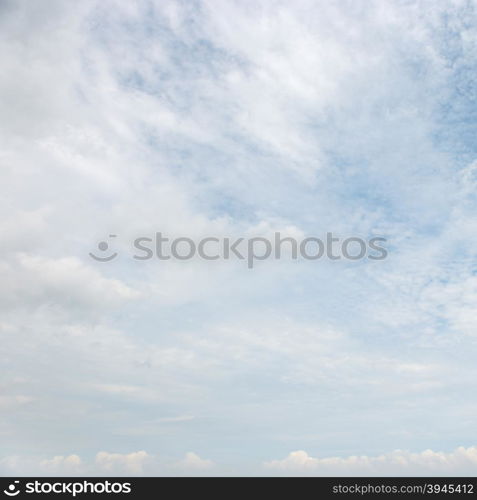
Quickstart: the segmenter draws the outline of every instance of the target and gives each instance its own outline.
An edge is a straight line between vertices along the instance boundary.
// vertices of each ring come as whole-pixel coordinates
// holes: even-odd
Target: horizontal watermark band
[[[252,269],[257,261],[272,259],[278,260],[283,258],[313,260],[326,259],[334,261],[340,259],[355,261],[366,259],[377,261],[387,259],[388,252],[385,246],[387,239],[378,235],[367,240],[357,236],[352,236],[342,239],[328,232],[324,238],[310,236],[300,239],[290,236],[282,236],[280,232],[275,232],[273,238],[258,236],[248,238],[244,237],[236,238],[209,236],[196,240],[186,236],[171,238],[166,236],[161,232],[157,232],[150,236],[141,236],[134,239],[130,256],[135,260],[144,261],[154,259],[187,261],[198,257],[206,261],[223,260],[241,260],[246,262],[248,268]],[[90,252],[91,258],[100,262],[110,262],[118,256],[118,252],[112,252],[108,241],[100,241],[97,246],[101,254]],[[117,238],[116,234],[110,234],[109,238]]]
[[[19,500],[38,496],[45,498],[89,499],[104,496],[108,498],[133,498],[142,499],[157,496],[157,492],[174,491],[176,497],[187,497],[191,490],[210,498],[223,498],[232,490],[238,498],[246,497],[252,491],[265,490],[271,494],[292,497],[301,492],[305,495],[311,490],[317,496],[331,497],[386,498],[405,498],[409,496],[427,496],[434,498],[474,497],[477,490],[477,481],[475,477],[245,477],[238,477],[44,477],[0,478],[0,488],[5,498],[15,497]]]

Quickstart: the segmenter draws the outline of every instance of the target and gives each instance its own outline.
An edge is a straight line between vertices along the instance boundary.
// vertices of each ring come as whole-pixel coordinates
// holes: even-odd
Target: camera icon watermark
[[[19,485],[20,483],[19,479],[14,481],[2,492],[6,495],[10,497],[14,497],[21,493]]]

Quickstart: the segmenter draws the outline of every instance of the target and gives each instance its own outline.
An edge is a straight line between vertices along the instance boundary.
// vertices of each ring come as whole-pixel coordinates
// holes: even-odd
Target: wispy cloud
[[[130,2],[88,0],[75,5],[54,0],[41,6],[25,1],[0,3],[0,186],[0,300],[2,451],[5,457],[40,457],[45,471],[68,464],[86,471],[99,450],[158,449],[178,474],[180,461],[212,474],[208,459],[239,475],[292,450],[318,450],[324,457],[363,455],[372,468],[395,459],[412,465],[428,459],[420,454],[386,455],[390,449],[448,449],[475,445],[475,377],[477,282],[476,162],[475,131],[476,9],[467,2],[324,2],[180,2],[167,0]],[[263,261],[248,273],[240,263],[138,261],[122,258],[133,238],[158,231],[177,236],[268,236],[279,230],[284,235],[382,235],[388,239],[389,258],[382,262],[327,262]],[[100,463],[126,475],[127,463],[147,471],[150,454],[101,454]],[[112,233],[118,258],[109,263],[95,262],[87,255]],[[437,473],[458,473],[474,451],[447,453]],[[300,452],[284,462],[304,461],[320,472],[324,462]],[[354,471],[351,458],[339,458],[339,471]],[[188,450],[201,450],[204,460]]]

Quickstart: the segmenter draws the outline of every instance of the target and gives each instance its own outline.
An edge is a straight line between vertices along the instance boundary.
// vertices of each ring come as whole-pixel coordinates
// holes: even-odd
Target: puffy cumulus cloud
[[[77,454],[72,454],[66,456],[60,455],[49,458],[42,458],[33,456],[29,457],[19,455],[3,457],[0,461],[0,471],[6,475],[18,475],[20,474],[49,476],[56,475],[60,476],[79,475],[84,474],[89,471],[87,466]]]
[[[141,475],[199,475],[205,473],[214,467],[215,463],[210,460],[202,458],[194,452],[188,452],[183,459],[178,461],[171,458],[167,459],[152,455],[144,451],[138,451],[124,454],[101,451],[97,453],[93,460],[84,460],[75,454],[64,456],[60,455],[49,458],[30,457],[18,455],[5,457],[0,459],[0,473],[7,475],[27,474],[43,476],[54,475],[64,476],[89,475],[109,475],[118,476]]]
[[[210,460],[201,458],[200,456],[193,452],[187,452],[183,460],[182,460],[177,464],[181,467],[191,471],[198,470],[198,471],[205,470],[212,468],[214,464],[214,462]]]
[[[429,449],[419,453],[415,453],[399,450],[390,453],[377,456],[360,456],[316,458],[311,456],[304,450],[291,452],[285,459],[266,462],[264,465],[267,470],[282,474],[313,475],[405,475],[456,475],[475,474],[477,470],[477,447],[460,447],[451,452],[435,452]]]
[[[67,456],[56,456],[51,459],[45,459],[40,462],[40,467],[44,469],[45,473],[49,473],[54,474],[60,472],[67,473],[69,472],[74,473],[78,473],[82,472],[82,467],[83,463],[80,457],[75,454]]]
[[[124,454],[101,452],[96,455],[95,464],[96,471],[110,474],[125,475],[129,474],[140,475],[191,475],[203,473],[210,469],[214,466],[214,462],[210,460],[202,458],[197,454],[193,452],[187,452],[184,458],[179,461],[175,461],[151,455],[143,451],[128,454]]]
[[[99,470],[103,470],[106,473],[114,473],[131,474],[138,475],[143,473],[145,465],[150,461],[152,457],[144,451],[133,452],[129,454],[110,453],[102,451],[98,453],[95,459],[95,463]]]
[[[49,258],[21,253],[9,261],[3,262],[0,266],[0,271],[3,283],[0,292],[3,308],[9,308],[16,307],[33,309],[49,304],[63,311],[69,311],[74,314],[80,313],[83,319],[90,313],[116,307],[128,301],[139,298],[140,293],[116,279],[104,277],[98,270],[74,257]]]

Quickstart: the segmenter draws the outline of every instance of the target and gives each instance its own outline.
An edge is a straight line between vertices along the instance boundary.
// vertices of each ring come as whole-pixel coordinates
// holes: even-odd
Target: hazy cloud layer
[[[262,2],[100,1],[38,3],[12,0],[0,2],[0,311],[0,460],[3,473],[51,473],[64,467],[77,474],[108,470],[115,474],[169,473],[242,474],[269,472],[286,474],[298,466],[311,473],[402,473],[414,468],[444,475],[475,471],[477,315],[477,206],[476,95],[477,11],[466,1],[330,1]],[[250,270],[243,261],[136,261],[129,257],[133,239],[160,231],[172,237],[269,237],[279,230],[283,236],[384,236],[390,256],[383,262],[265,260]],[[108,263],[96,262],[88,256],[106,239],[119,257]]]

